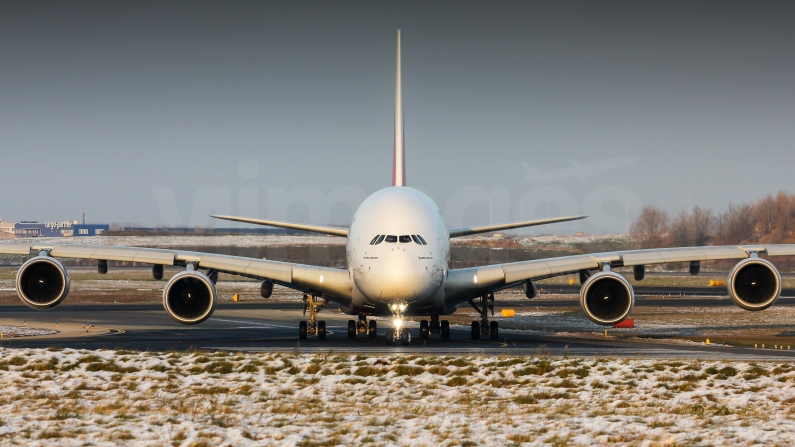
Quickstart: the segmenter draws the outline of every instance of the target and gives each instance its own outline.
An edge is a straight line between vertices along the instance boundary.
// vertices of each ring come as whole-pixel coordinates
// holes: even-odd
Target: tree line
[[[695,207],[691,210],[683,210],[674,216],[669,216],[667,212],[652,205],[645,206],[631,226],[631,231],[642,248],[655,248],[685,246],[782,243],[795,243],[795,195],[784,192],[780,192],[775,195],[770,195],[749,204],[730,205],[725,212],[718,214],[707,208]]]

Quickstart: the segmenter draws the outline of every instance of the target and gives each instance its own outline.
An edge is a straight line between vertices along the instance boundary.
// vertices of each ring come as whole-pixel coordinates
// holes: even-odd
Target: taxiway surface
[[[748,359],[758,358],[789,360],[795,359],[795,351],[756,350],[752,348],[648,341],[634,341],[615,338],[559,336],[549,332],[501,330],[499,340],[471,340],[469,325],[452,325],[450,340],[442,340],[436,334],[427,340],[420,340],[417,322],[409,324],[414,336],[411,346],[386,346],[383,335],[390,321],[379,319],[378,339],[369,339],[362,335],[352,340],[347,338],[346,321],[351,318],[332,309],[323,312],[321,316],[327,323],[327,340],[312,338],[299,341],[297,335],[298,322],[303,319],[301,302],[280,301],[257,303],[220,303],[211,319],[195,326],[183,326],[171,320],[159,304],[144,304],[64,305],[50,311],[35,311],[23,305],[0,306],[0,317],[6,322],[49,328],[57,323],[94,325],[95,331],[72,336],[8,338],[0,340],[0,346],[26,348],[66,347],[77,349],[112,349],[117,348],[158,351],[195,349],[261,351],[295,351],[306,352],[330,350],[363,353],[427,353],[442,354],[531,355],[543,352],[552,355],[642,357],[686,357]],[[725,297],[703,298],[639,298],[636,306],[733,306],[731,300]],[[529,307],[577,307],[579,302],[573,299],[535,301],[525,300],[504,302],[502,307],[519,309]],[[795,298],[781,298],[775,306],[794,306]]]

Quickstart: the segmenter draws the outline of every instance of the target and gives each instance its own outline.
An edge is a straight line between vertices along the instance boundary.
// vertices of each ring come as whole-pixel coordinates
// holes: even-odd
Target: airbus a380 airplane
[[[186,267],[165,284],[163,298],[164,309],[177,323],[200,324],[212,315],[217,301],[215,282],[220,272],[261,280],[261,296],[268,298],[276,284],[303,292],[309,319],[299,324],[299,339],[311,335],[326,338],[325,322],[316,320],[318,312],[329,302],[338,303],[343,311],[359,318],[348,322],[348,337],[354,338],[361,333],[376,338],[376,322],[367,316],[389,316],[394,325],[386,331],[387,344],[411,343],[411,332],[402,324],[405,316],[427,317],[420,323],[420,337],[427,338],[431,332],[449,338],[449,323],[439,318],[454,312],[460,304],[468,302],[481,313],[480,321],[472,321],[472,339],[486,335],[497,339],[497,322],[488,320],[488,309],[496,291],[523,284],[527,299],[536,297],[535,280],[579,272],[581,282],[580,303],[586,317],[598,324],[613,325],[629,317],[634,305],[633,288],[623,276],[611,271],[617,267],[633,267],[636,280],[644,279],[645,265],[689,261],[691,274],[698,274],[701,260],[740,259],[728,276],[728,293],[736,304],[746,310],[764,310],[775,302],[781,292],[781,277],[774,265],[759,256],[795,255],[795,245],[756,245],[696,247],[608,252],[449,270],[449,239],[455,237],[581,219],[579,216],[474,227],[448,228],[437,206],[425,194],[406,186],[401,92],[400,35],[398,30],[395,130],[392,185],[369,196],[358,208],[349,229],[225,216],[213,216],[221,219],[309,231],[347,238],[347,270],[247,258],[176,250],[74,245],[0,244],[0,254],[37,254],[22,265],[16,276],[17,292],[23,302],[34,309],[52,309],[66,298],[70,285],[69,274],[57,258],[97,259],[99,273],[107,273],[107,260],[152,263],[154,279],[162,279],[164,265]]]

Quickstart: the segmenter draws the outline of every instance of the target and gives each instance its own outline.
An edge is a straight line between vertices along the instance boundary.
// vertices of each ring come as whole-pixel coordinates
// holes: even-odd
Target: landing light
[[[406,306],[405,304],[401,303],[399,306],[399,307],[401,311],[405,310]]]

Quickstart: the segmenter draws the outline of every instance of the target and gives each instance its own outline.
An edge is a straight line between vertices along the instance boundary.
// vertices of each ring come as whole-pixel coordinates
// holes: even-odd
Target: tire
[[[386,332],[386,344],[389,345],[394,345],[395,339],[394,333],[394,329],[393,328],[389,328]]]
[[[450,337],[450,330],[449,321],[447,320],[443,320],[442,322],[441,320],[440,330],[440,334],[442,339],[449,339]]]
[[[421,320],[420,323],[420,335],[421,339],[428,339],[430,331],[429,330],[429,325],[427,320]]]
[[[318,339],[325,339],[326,337],[326,326],[325,321],[319,321],[317,324],[317,331]]]
[[[473,321],[471,324],[471,339],[474,340],[479,340],[480,336],[480,323],[477,321]]]
[[[377,322],[374,320],[370,320],[369,323],[368,334],[369,338],[373,339],[377,338]]]
[[[406,346],[410,345],[411,341],[411,333],[409,329],[405,328],[401,330],[400,338],[401,344],[401,345]]]
[[[299,339],[303,340],[307,339],[307,322],[302,320],[299,324]]]
[[[498,323],[497,321],[494,321],[490,322],[490,330],[489,334],[491,340],[498,340]]]
[[[356,321],[354,320],[349,320],[348,323],[348,339],[352,339],[356,338],[357,333],[356,329]]]

